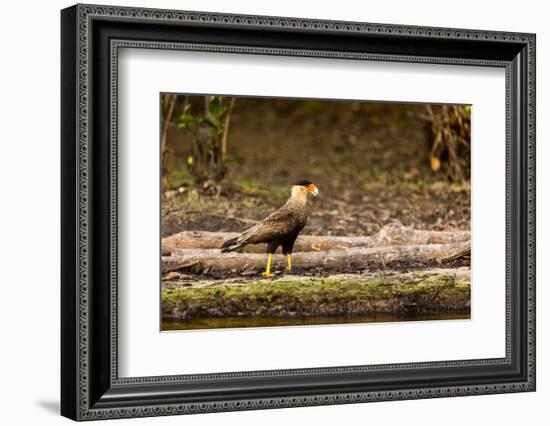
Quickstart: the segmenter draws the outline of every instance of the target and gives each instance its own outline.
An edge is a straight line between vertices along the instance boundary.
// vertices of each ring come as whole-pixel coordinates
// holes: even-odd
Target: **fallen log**
[[[318,236],[300,235],[295,243],[294,252],[303,252],[347,249],[357,247],[365,248],[404,245],[417,245],[440,244],[469,241],[471,236],[470,231],[456,231],[452,232],[444,231],[418,230],[406,227],[397,221],[384,226],[379,232],[371,236],[350,237],[346,236]],[[219,249],[224,241],[236,237],[238,233],[195,231],[185,231],[162,239],[162,253],[165,257],[178,249]],[[246,246],[242,251],[248,253],[266,253],[266,244]]]
[[[406,262],[429,265],[440,263],[470,248],[470,241],[463,241],[443,244],[405,245],[407,246],[396,245],[377,247],[354,247],[344,250],[329,250],[301,252],[293,254],[293,264],[299,268],[321,268],[327,271],[334,271],[355,268],[366,268],[372,265],[384,265],[399,262]],[[177,249],[169,256],[162,256],[162,272],[167,273],[171,271],[186,270],[196,273],[215,272],[230,270],[236,272],[250,272],[259,271],[265,267],[266,259],[265,254],[251,253],[222,253],[217,249]],[[273,260],[274,269],[281,265],[286,265],[286,260],[281,254],[275,254]]]
[[[246,282],[233,286],[224,285],[199,288],[190,288],[178,286],[164,286],[162,290],[162,317],[164,321],[176,321],[181,329],[231,327],[237,324],[230,319],[240,318],[237,327],[271,325],[278,325],[268,318],[295,318],[291,325],[308,324],[307,318],[314,318],[309,324],[340,322],[357,322],[352,318],[360,316],[361,322],[380,321],[375,315],[387,314],[381,319],[387,321],[399,321],[422,318],[423,314],[443,314],[447,318],[463,318],[470,313],[470,278],[457,278],[453,275],[438,274],[428,276],[395,278],[375,277],[366,279],[361,276],[318,278],[304,278],[297,280],[283,278],[265,282]],[[229,319],[228,321],[201,321],[207,319]],[[262,318],[266,321],[250,321]]]

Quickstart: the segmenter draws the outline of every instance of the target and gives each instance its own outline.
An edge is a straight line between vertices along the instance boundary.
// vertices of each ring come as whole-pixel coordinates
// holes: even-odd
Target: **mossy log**
[[[292,317],[358,315],[382,313],[400,315],[419,313],[432,313],[453,312],[466,314],[470,312],[470,278],[459,279],[451,275],[434,275],[407,279],[385,278],[364,279],[359,277],[343,278],[315,278],[296,280],[284,280],[255,282],[238,285],[219,285],[203,288],[189,288],[177,286],[164,286],[162,292],[162,316],[164,320],[188,322],[198,318],[265,317]]]
[[[363,269],[372,265],[390,265],[397,262],[404,262],[416,265],[434,265],[469,249],[470,241],[443,244],[409,245],[397,245],[377,247],[354,247],[343,250],[330,250],[301,252],[293,254],[293,264],[299,268],[321,268],[325,271],[335,271],[348,270],[352,268]],[[257,253],[221,253],[219,249],[179,249],[173,251],[171,256],[162,257],[162,272],[167,273],[171,271],[187,270],[194,273],[224,271],[229,270],[240,272],[259,270],[265,267],[266,255]],[[276,254],[273,258],[273,266],[286,265],[286,260],[282,255]]]
[[[384,226],[379,232],[371,236],[320,236],[300,235],[295,243],[294,252],[303,252],[322,251],[355,248],[364,248],[406,245],[416,245],[443,244],[469,241],[471,236],[470,231],[456,231],[452,232],[424,230],[418,230],[406,227],[397,221]],[[219,249],[224,241],[236,237],[237,233],[194,231],[185,231],[162,239],[162,256],[167,256],[180,249]],[[242,251],[248,253],[265,253],[265,244],[246,246]]]

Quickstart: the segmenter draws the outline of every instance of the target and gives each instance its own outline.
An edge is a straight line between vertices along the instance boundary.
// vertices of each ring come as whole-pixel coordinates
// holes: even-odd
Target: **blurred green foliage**
[[[187,97],[183,98],[183,104],[175,129],[187,132],[191,138],[191,155],[187,156],[186,165],[190,174],[197,183],[211,182],[218,183],[222,181],[226,173],[226,155],[231,113],[236,98],[220,96],[204,96],[204,108],[202,113],[188,101]]]

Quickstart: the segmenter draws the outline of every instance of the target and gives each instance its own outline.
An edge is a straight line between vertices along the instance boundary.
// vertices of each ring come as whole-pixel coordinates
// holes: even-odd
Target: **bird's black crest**
[[[312,182],[308,180],[304,179],[300,180],[299,180],[292,183],[293,187],[295,185],[305,186],[309,186],[308,185],[312,184]]]

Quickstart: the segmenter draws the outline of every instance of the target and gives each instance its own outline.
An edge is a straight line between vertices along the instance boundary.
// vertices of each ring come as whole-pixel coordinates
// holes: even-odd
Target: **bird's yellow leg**
[[[287,254],[287,259],[288,271],[290,272],[292,267],[291,254]]]
[[[274,275],[270,273],[270,268],[272,257],[272,253],[268,253],[268,259],[266,269],[262,274],[265,277],[270,277]]]

